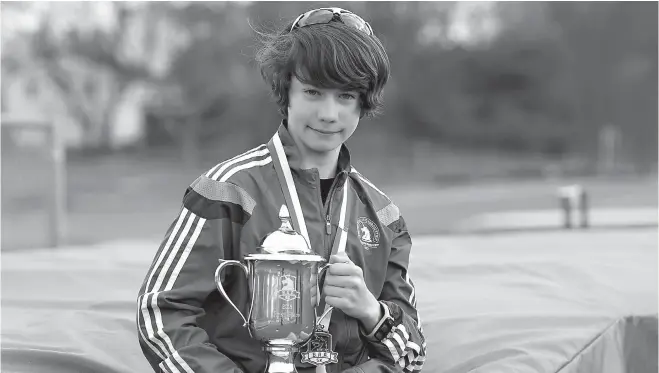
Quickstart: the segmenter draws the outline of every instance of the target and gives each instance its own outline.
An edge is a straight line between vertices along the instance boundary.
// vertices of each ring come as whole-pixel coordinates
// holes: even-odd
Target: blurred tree
[[[442,19],[445,28],[434,26],[434,38],[417,39],[415,43],[407,39],[394,44],[394,79],[396,88],[393,115],[397,123],[404,123],[411,133],[421,136],[432,136],[447,143],[484,145],[507,149],[557,154],[572,152],[595,155],[599,128],[611,122],[634,133],[629,142],[642,145],[644,160],[656,152],[656,68],[656,26],[656,3],[518,3],[497,3],[497,7],[485,9],[497,20],[491,28],[494,34],[478,43],[451,42],[455,8],[445,8]],[[406,35],[399,30],[414,30],[415,25],[425,25],[424,31],[437,22],[429,9],[413,5],[405,8],[411,22],[400,28],[406,12],[387,24],[392,26],[384,30],[386,41],[388,29],[399,35]],[[484,14],[480,11],[475,21],[482,21]],[[398,70],[405,79],[395,79]]]
[[[373,120],[392,138],[415,138],[440,144],[487,147],[555,155],[574,153],[597,154],[597,134],[601,127],[617,126],[623,133],[627,151],[636,162],[656,163],[657,116],[657,34],[657,3],[452,2],[184,2],[162,3],[76,3],[74,11],[66,5],[35,5],[43,15],[31,37],[27,54],[13,46],[14,53],[3,53],[3,60],[16,59],[14,66],[24,68],[32,58],[45,68],[64,94],[70,109],[84,123],[95,143],[103,143],[107,135],[107,118],[123,89],[136,81],[152,82],[160,97],[153,112],[159,114],[161,139],[169,138],[171,143],[187,144],[189,150],[210,149],[214,158],[232,155],[245,147],[265,140],[280,119],[267,86],[262,82],[253,60],[258,31],[275,31],[302,12],[317,7],[335,5],[355,11],[369,21],[389,52],[393,71],[385,95],[385,114]],[[89,98],[100,95],[104,99],[92,104]],[[93,71],[91,79],[80,71]]]
[[[577,116],[576,124],[580,137],[580,148],[597,154],[598,132],[610,125],[621,128],[629,159],[645,168],[656,167],[657,129],[657,2],[628,2],[578,3],[548,3],[549,15],[558,27],[558,42],[567,65],[564,73],[570,77],[570,91],[574,92],[575,105]]]
[[[511,4],[501,3],[494,11],[501,24],[497,36],[488,43],[487,47],[471,51],[460,64],[459,71],[462,77],[462,92],[470,98],[472,110],[467,114],[475,126],[475,133],[465,133],[479,144],[493,145],[508,150],[543,153],[549,155],[558,155],[569,151],[569,123],[570,101],[564,94],[562,72],[564,67],[558,57],[549,24],[544,16],[542,4],[537,3]]]
[[[61,93],[61,98],[68,111],[81,125],[87,146],[106,148],[110,146],[111,120],[117,106],[127,88],[135,81],[157,83],[166,76],[171,57],[185,41],[185,30],[171,30],[177,26],[167,21],[161,5],[154,3],[132,3],[126,2],[86,3],[27,3],[22,10],[37,15],[36,28],[21,35],[30,50],[17,63],[22,68],[39,69],[45,72],[51,82]],[[6,59],[17,58],[10,52]]]

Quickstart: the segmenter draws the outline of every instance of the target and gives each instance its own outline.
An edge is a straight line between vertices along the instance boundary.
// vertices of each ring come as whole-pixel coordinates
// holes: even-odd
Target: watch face
[[[375,336],[378,340],[382,340],[386,337],[388,337],[393,327],[394,321],[389,315],[384,321],[381,325]]]

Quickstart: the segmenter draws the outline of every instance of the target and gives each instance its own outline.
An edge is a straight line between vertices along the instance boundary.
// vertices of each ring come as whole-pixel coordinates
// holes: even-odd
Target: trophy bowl
[[[268,356],[267,373],[288,373],[297,372],[294,362],[294,354],[309,341],[314,332],[316,321],[315,307],[318,303],[318,278],[329,265],[323,265],[325,259],[318,255],[312,254],[305,239],[293,230],[286,208],[283,205],[279,216],[283,223],[278,230],[267,235],[257,249],[258,253],[246,255],[243,263],[235,260],[221,260],[215,274],[215,281],[218,289],[223,296],[242,317],[251,337],[260,341]],[[221,282],[222,271],[229,266],[237,266],[242,268],[248,280],[250,305],[246,317],[229,298]]]

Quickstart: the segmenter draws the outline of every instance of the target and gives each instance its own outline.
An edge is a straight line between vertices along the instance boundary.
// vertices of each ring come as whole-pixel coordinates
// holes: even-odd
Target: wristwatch
[[[383,316],[378,322],[371,332],[364,337],[371,340],[381,341],[387,337],[393,328],[395,320],[392,316],[388,306],[384,302],[380,301],[380,305],[383,311]]]

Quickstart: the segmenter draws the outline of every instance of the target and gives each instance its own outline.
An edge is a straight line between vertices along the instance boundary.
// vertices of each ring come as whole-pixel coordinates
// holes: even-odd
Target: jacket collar
[[[310,171],[301,168],[301,154],[299,149],[295,143],[289,131],[288,131],[286,119],[284,119],[280,125],[277,131],[280,137],[290,168],[295,171]],[[349,151],[345,144],[342,144],[340,149],[337,167],[337,175],[343,172],[350,172],[351,167]]]

